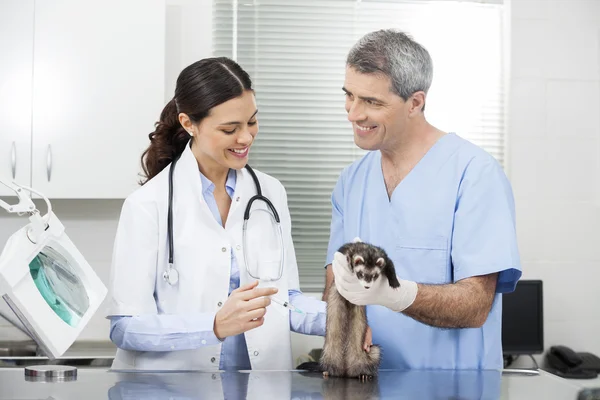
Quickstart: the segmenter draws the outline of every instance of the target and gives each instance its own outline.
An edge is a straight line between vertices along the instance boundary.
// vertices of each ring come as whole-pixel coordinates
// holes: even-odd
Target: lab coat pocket
[[[402,279],[412,280],[421,283],[427,283],[434,284],[447,283],[451,280],[448,268],[448,243],[447,238],[440,236],[434,236],[432,237],[403,237],[399,238],[396,247],[396,253],[392,259],[395,265],[398,276]]]

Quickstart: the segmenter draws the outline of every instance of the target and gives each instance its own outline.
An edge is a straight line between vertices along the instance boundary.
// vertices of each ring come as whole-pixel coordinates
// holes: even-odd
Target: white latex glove
[[[351,270],[346,256],[339,252],[335,252],[332,264],[335,285],[339,293],[347,300],[353,304],[362,306],[367,305],[382,305],[396,312],[401,312],[410,306],[414,301],[416,297],[418,288],[416,282],[398,279],[400,283],[400,287],[395,289],[389,286],[388,280],[384,276],[380,276],[372,286],[368,289],[363,287],[356,276]]]

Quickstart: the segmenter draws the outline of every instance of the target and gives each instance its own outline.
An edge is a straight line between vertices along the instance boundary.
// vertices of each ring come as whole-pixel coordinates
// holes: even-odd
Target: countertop
[[[373,399],[543,399],[576,400],[581,387],[577,383],[540,371],[539,375],[504,374],[500,371],[458,371],[446,370],[426,371],[420,370],[402,371],[382,370],[378,378],[364,383],[354,379],[324,378],[319,374],[299,371],[259,371],[237,372],[154,372],[150,373],[132,372],[114,372],[104,369],[80,369],[76,380],[67,382],[27,382],[22,368],[0,369],[0,399],[83,399],[87,400],[104,399],[326,399],[334,400]]]
[[[107,358],[114,359],[117,349],[115,345],[110,342],[102,341],[80,341],[73,343],[61,358]]]
[[[73,343],[69,349],[61,356],[56,359],[114,359],[117,349],[115,345],[110,342],[104,341],[82,341]],[[31,341],[3,341],[0,347],[13,347],[26,349],[34,353],[37,346],[35,342]],[[0,356],[0,360],[7,359],[48,359],[44,356]]]

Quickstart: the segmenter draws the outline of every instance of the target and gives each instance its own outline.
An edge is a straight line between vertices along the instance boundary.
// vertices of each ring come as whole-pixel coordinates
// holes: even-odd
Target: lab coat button
[[[210,359],[213,364],[216,360],[216,359],[217,358],[213,357]]]
[[[238,250],[242,249],[241,248],[241,245],[237,245],[236,248]]]
[[[222,250],[222,252],[226,252],[227,251],[226,247],[223,247]]]
[[[218,302],[217,306],[218,304],[218,307],[221,307],[222,306],[222,302]]]
[[[259,352],[258,351],[254,351],[254,356],[258,356],[259,354]]]
[[[240,201],[240,197],[239,196],[236,198],[236,202],[239,202]]]
[[[201,342],[204,346],[206,344],[206,340],[202,340]]]

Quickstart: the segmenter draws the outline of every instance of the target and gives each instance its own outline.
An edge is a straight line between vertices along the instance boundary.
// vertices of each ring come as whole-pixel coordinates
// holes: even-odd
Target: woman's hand
[[[216,314],[213,329],[216,336],[221,340],[229,336],[234,336],[245,332],[260,326],[264,323],[264,316],[266,312],[266,307],[272,302],[269,298],[264,296],[276,295],[278,288],[257,288],[258,281],[254,281],[239,288],[233,291],[221,309]]]
[[[367,325],[367,330],[365,336],[365,340],[363,346],[363,347],[366,352],[370,352],[370,348],[372,345],[372,332],[370,327],[368,326]]]

